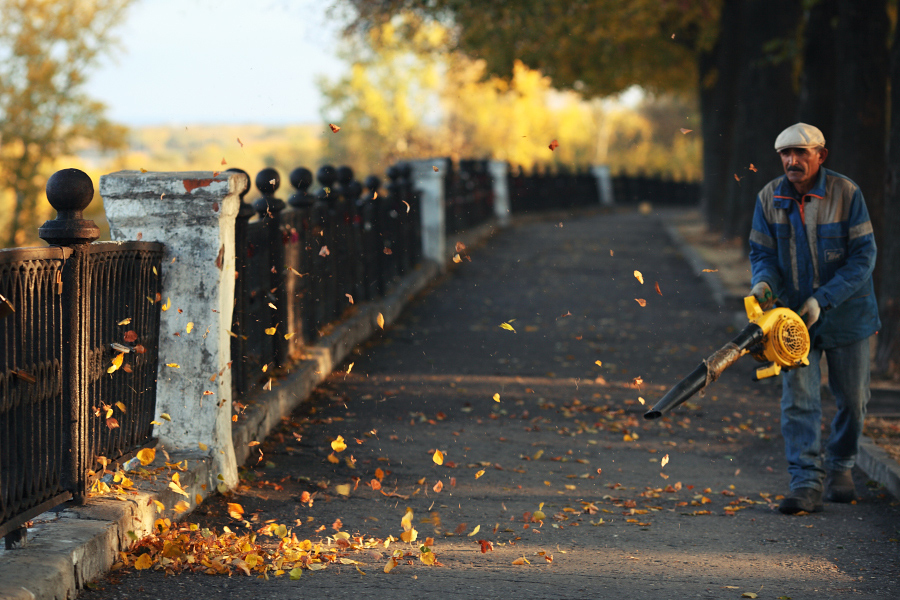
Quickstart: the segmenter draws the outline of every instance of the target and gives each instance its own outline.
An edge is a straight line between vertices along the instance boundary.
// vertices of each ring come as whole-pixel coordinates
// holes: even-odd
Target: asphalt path
[[[855,505],[826,504],[824,513],[785,517],[775,507],[789,486],[778,423],[778,381],[752,383],[753,359],[744,357],[705,392],[660,421],[644,421],[641,414],[709,354],[736,334],[738,306],[715,306],[701,278],[712,274],[694,273],[666,235],[659,216],[619,211],[523,220],[462,255],[462,261],[410,305],[398,322],[361,348],[281,428],[256,448],[237,492],[210,500],[185,520],[220,535],[227,528],[238,534],[284,523],[298,539],[321,543],[322,570],[302,569],[302,577],[227,575],[126,566],[82,593],[84,599],[355,598],[474,598],[516,595],[522,598],[834,598],[900,598],[900,512],[897,501],[855,470],[860,499]],[[419,539],[409,544],[399,541],[408,507]],[[278,556],[278,537],[259,535],[260,553]],[[428,538],[437,565],[423,564],[420,545]],[[340,547],[337,532],[346,532],[354,546]],[[229,502],[245,511],[238,520],[229,515]],[[331,444],[340,435],[347,447],[338,453]],[[401,554],[389,574],[384,571],[397,549]]]

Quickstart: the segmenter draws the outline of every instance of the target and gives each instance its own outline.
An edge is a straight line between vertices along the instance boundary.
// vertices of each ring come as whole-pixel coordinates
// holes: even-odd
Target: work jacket
[[[767,282],[777,297],[789,308],[797,311],[808,297],[814,296],[822,309],[820,319],[810,330],[813,346],[826,349],[842,346],[869,337],[881,327],[877,309],[872,276],[876,260],[876,246],[871,223],[860,188],[849,178],[821,167],[818,179],[812,190],[801,198],[785,175],[768,183],[758,195],[750,237],[750,255],[753,285],[761,281]],[[798,200],[804,204],[802,220]]]

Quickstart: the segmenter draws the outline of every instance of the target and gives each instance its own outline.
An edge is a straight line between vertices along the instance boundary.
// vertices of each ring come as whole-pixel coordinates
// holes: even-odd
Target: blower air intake
[[[808,356],[811,344],[808,330],[802,318],[793,311],[782,306],[777,306],[767,311],[763,311],[754,295],[743,299],[749,323],[734,339],[703,361],[694,371],[675,386],[649,411],[644,414],[644,418],[649,420],[656,419],[684,402],[709,384],[717,380],[723,371],[748,352],[758,361],[766,364],[756,369],[756,380],[779,374],[782,369],[787,370],[808,365]]]

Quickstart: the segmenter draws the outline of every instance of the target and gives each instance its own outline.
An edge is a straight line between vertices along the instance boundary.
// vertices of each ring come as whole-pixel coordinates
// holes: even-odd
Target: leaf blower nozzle
[[[793,311],[784,307],[777,307],[763,312],[755,296],[747,296],[744,301],[749,323],[734,339],[704,360],[694,371],[675,386],[650,410],[643,415],[646,420],[658,419],[664,414],[683,403],[709,384],[717,380],[723,371],[745,354],[751,353],[756,360],[769,364],[757,369],[756,378],[760,379],[779,374],[782,368],[786,370],[808,365],[808,355],[810,348],[810,337],[804,321]]]

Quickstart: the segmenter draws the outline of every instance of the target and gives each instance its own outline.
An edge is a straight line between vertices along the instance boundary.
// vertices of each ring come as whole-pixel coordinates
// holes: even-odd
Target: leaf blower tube
[[[671,389],[653,408],[644,414],[644,418],[648,420],[656,419],[685,402],[695,394],[709,384],[717,380],[723,371],[739,359],[749,348],[762,342],[765,336],[763,329],[752,321],[730,342],[704,360],[700,365],[685,378]]]

